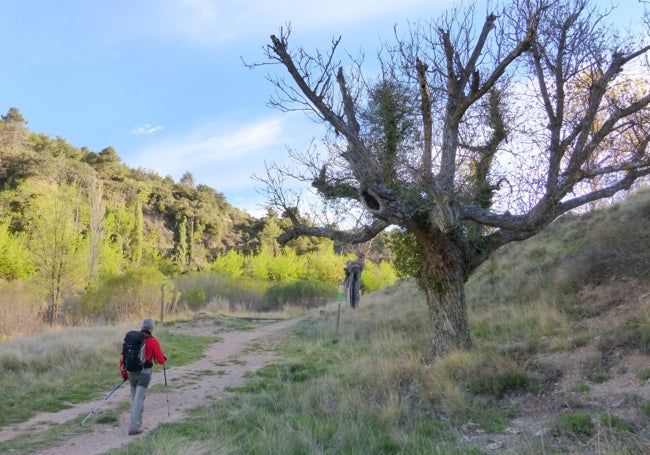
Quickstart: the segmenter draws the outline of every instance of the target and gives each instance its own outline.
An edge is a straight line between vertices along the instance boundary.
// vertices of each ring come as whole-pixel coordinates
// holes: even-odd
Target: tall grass
[[[21,281],[14,281],[12,282],[0,282],[0,342],[9,337],[19,333],[27,334],[31,334],[41,330],[44,324],[40,316],[43,308],[37,294]]]
[[[22,336],[0,344],[0,387],[4,397],[0,402],[0,426],[25,420],[40,411],[56,411],[67,407],[69,403],[76,403],[90,400],[120,379],[117,367],[118,353],[121,349],[120,332],[125,329],[111,328],[74,328],[44,332],[36,336]]]

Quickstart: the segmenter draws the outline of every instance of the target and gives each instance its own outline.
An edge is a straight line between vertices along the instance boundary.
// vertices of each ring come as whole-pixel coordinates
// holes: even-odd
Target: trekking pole
[[[164,380],[165,387],[166,393],[166,397],[168,413],[168,418],[170,415],[170,409],[168,391],[168,386],[166,372],[166,368],[165,364],[163,364]]]
[[[97,410],[122,386],[122,384],[128,380],[126,379],[125,379],[121,382],[106,395],[103,400],[101,400],[93,410],[84,418],[80,424],[81,425],[83,425],[87,419],[88,420],[92,415],[94,415]]]

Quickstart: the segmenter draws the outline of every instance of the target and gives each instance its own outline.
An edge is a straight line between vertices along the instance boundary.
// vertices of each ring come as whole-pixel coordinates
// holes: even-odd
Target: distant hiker
[[[163,353],[159,341],[152,335],[155,325],[154,319],[147,318],[142,321],[141,331],[130,331],[125,335],[122,353],[120,357],[120,372],[123,379],[128,379],[131,387],[131,414],[128,435],[135,435],[141,433],[142,418],[146,394],[152,375],[152,368],[154,363],[164,365],[167,358]]]

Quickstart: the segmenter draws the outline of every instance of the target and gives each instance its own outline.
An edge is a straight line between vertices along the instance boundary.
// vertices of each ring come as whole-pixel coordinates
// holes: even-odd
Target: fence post
[[[336,328],[336,333],[338,334],[340,318],[341,311],[341,307],[344,293],[344,287],[343,282],[340,278],[339,280],[338,287],[338,299],[337,297],[338,304],[337,317]]]

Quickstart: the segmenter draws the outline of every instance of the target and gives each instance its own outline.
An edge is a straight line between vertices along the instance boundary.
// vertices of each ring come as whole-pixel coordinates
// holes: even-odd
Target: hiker
[[[159,341],[152,334],[156,324],[153,319],[147,318],[142,321],[141,331],[129,331],[125,337],[125,342],[120,360],[120,372],[123,379],[129,379],[131,390],[131,414],[128,435],[134,435],[142,433],[141,425],[145,399],[148,387],[152,377],[152,368],[154,363],[164,365],[167,359],[162,350]],[[136,354],[135,362],[128,354],[128,349],[138,345],[139,342],[143,347],[139,361]],[[135,366],[130,364],[135,363]]]

